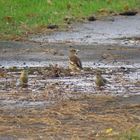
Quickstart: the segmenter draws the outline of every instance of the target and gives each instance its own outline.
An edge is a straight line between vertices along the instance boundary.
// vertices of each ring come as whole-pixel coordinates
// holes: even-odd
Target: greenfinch
[[[96,86],[100,88],[100,87],[105,86],[105,85],[107,81],[107,80],[102,77],[101,72],[97,71],[99,72],[96,72],[96,77],[95,82]]]
[[[27,87],[28,85],[28,72],[27,68],[24,68],[20,75],[20,85],[23,87]]]

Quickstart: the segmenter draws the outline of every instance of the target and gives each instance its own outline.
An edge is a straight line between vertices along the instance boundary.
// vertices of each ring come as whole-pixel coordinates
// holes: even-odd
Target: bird
[[[4,78],[8,75],[7,74],[6,68],[5,70],[3,66],[1,69],[0,67],[0,78]]]
[[[51,65],[50,66],[51,70],[51,74],[49,75],[52,75],[54,77],[60,77],[61,73],[61,69],[58,64],[53,65],[55,66]]]
[[[100,71],[98,71],[96,72],[96,76],[95,83],[98,88],[99,88],[103,86],[105,86],[105,85],[107,81],[107,80],[103,78]]]
[[[78,50],[77,50],[73,48],[69,50],[69,69],[72,71],[79,71],[83,69],[82,66],[81,60],[80,59],[77,54],[78,52]]]
[[[20,80],[20,85],[23,87],[27,87],[28,85],[28,71],[26,66],[21,72],[19,80]]]

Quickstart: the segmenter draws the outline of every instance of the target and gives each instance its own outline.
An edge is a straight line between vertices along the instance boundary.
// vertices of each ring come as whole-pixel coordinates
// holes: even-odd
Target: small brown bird
[[[27,67],[25,68],[24,69],[21,73],[20,78],[20,84],[23,88],[28,86],[28,72]]]
[[[105,86],[105,85],[107,81],[107,80],[102,77],[101,72],[98,71],[96,74],[96,76],[95,83],[98,88],[103,87],[101,86]]]
[[[78,71],[82,70],[82,64],[80,59],[77,55],[78,50],[74,49],[70,49],[69,56],[69,69],[72,71]]]
[[[50,66],[51,70],[51,74],[50,75],[54,77],[60,77],[61,73],[61,69],[58,64],[53,65],[55,66],[51,65]]]

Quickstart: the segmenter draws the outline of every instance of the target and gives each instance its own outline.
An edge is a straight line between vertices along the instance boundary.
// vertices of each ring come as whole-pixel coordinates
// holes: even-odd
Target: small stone
[[[88,21],[95,21],[97,19],[93,16],[89,16],[91,17],[88,17]]]
[[[47,28],[50,29],[58,29],[58,25],[48,25]]]
[[[134,16],[139,12],[135,11],[125,11],[121,13],[118,15],[127,16]]]

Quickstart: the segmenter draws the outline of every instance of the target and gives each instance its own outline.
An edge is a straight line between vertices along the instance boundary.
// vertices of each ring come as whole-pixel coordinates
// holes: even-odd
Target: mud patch
[[[16,97],[19,102],[20,98],[22,102],[24,99],[26,102],[26,98],[29,100],[38,101],[42,101],[44,96],[47,100],[48,101],[55,101],[69,99],[76,99],[80,97],[82,95],[110,95],[117,96],[119,95],[124,96],[135,95],[140,93],[140,84],[139,86],[140,78],[140,69],[138,68],[127,68],[123,67],[117,68],[99,68],[102,72],[103,77],[107,79],[108,82],[105,87],[101,88],[103,89],[99,91],[95,84],[95,72],[98,68],[86,68],[81,72],[76,74],[72,74],[69,70],[58,66],[57,70],[53,71],[53,69],[49,67],[42,68],[38,67],[30,67],[29,70],[29,77],[28,88],[22,89],[19,84],[19,78],[21,70],[21,68],[15,70],[15,68],[13,69],[5,69],[3,77],[1,77],[0,82],[0,86],[1,86],[0,90],[1,98],[1,104],[4,103],[10,106],[10,101]],[[13,105],[17,103],[14,100]],[[20,92],[22,93],[23,92],[25,94],[20,94]],[[4,100],[8,98],[8,103],[7,100]],[[24,95],[23,97],[20,95]],[[16,104],[20,104],[20,101],[19,103]],[[24,102],[23,105],[24,107]]]
[[[140,121],[139,115],[140,109],[139,101],[132,104],[128,104],[131,99],[127,98],[114,97],[104,96],[89,96],[83,96],[76,100],[66,100],[56,105],[51,106],[51,108],[45,107],[35,108],[37,107],[23,108],[19,107],[13,110],[12,108],[5,108],[1,109],[0,121],[1,125],[1,129],[0,133],[2,138],[6,137],[9,139],[21,139],[19,138],[26,139],[63,139],[61,138],[68,139],[72,139],[76,138],[83,139],[91,139],[93,138],[100,139],[103,137],[109,139],[114,138],[112,139],[117,139],[118,135],[131,129],[139,129]],[[134,99],[138,99],[139,95],[132,98]],[[108,129],[111,129],[112,131],[108,133]]]

